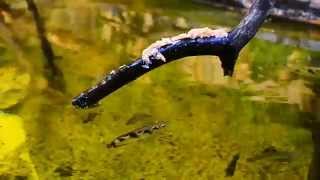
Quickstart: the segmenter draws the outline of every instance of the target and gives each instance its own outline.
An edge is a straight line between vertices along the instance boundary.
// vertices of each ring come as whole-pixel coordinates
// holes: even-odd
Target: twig
[[[122,66],[118,70],[113,71],[100,82],[97,85],[82,93],[73,99],[72,104],[75,106],[83,108],[89,107],[98,103],[101,99],[144,74],[162,65],[181,58],[189,56],[210,55],[215,55],[219,57],[222,63],[222,67],[225,75],[232,75],[237,57],[240,51],[254,36],[266,18],[270,9],[272,6],[272,0],[256,0],[250,9],[248,14],[240,23],[240,24],[225,36],[201,36],[194,38],[186,37],[178,40],[173,43],[165,44],[155,49],[157,51],[156,55],[161,55],[160,57],[156,56],[150,56],[147,63],[145,59],[140,58],[131,64]]]
[[[56,77],[57,75],[61,75],[61,72],[55,64],[54,61],[55,57],[53,49],[49,41],[46,36],[46,31],[44,22],[41,17],[39,13],[38,9],[34,1],[32,0],[26,0],[28,6],[28,10],[32,13],[33,18],[35,22],[37,32],[41,43],[41,47],[43,54],[47,60],[48,65],[52,72],[53,77]]]
[[[226,173],[225,177],[232,177],[234,174],[236,169],[237,163],[240,158],[240,153],[238,153],[234,155],[232,159],[229,163],[226,169],[225,168],[225,173]]]

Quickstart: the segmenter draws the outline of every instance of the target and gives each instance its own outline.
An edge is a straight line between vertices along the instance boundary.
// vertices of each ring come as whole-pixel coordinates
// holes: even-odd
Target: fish
[[[108,144],[107,143],[107,148],[115,148],[121,146],[121,144],[120,143],[126,140],[133,138],[137,138],[144,134],[151,134],[156,130],[160,129],[166,126],[168,124],[164,122],[162,122],[151,125],[145,126],[141,128],[136,129],[125,134],[121,135],[117,137]]]
[[[261,152],[247,159],[248,162],[253,162],[261,160],[271,160],[281,162],[290,162],[294,157],[295,159],[296,154],[292,152],[277,150],[279,149],[273,146],[268,146]]]

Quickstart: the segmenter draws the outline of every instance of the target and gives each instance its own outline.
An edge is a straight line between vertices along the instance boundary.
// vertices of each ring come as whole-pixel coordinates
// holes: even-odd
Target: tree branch
[[[250,9],[248,15],[241,21],[239,25],[225,36],[221,36],[215,35],[209,36],[189,37],[187,36],[171,43],[165,44],[155,48],[157,52],[156,54],[151,54],[147,61],[141,57],[131,64],[122,66],[118,70],[113,71],[95,86],[75,97],[72,102],[73,105],[79,107],[84,108],[92,106],[98,103],[101,99],[144,74],[160,66],[181,58],[189,56],[210,55],[215,55],[220,58],[225,75],[232,75],[237,57],[240,51],[254,36],[266,18],[272,5],[272,0],[256,0]],[[163,58],[159,59],[159,53]]]

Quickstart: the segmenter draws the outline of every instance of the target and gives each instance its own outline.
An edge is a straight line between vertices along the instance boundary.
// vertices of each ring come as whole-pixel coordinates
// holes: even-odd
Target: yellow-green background
[[[62,73],[61,77],[52,77],[43,57],[32,17],[23,0],[7,1],[17,15],[5,15],[6,19],[0,23],[0,179],[135,179],[270,179],[275,180],[289,179],[293,180],[306,179],[312,155],[313,149],[310,127],[320,119],[319,87],[320,83],[320,53],[296,47],[273,43],[259,39],[252,40],[241,53],[236,66],[235,74],[232,78],[223,76],[218,58],[207,56],[189,58],[169,64],[149,73],[102,100],[100,105],[92,109],[75,109],[71,104],[72,97],[94,84],[110,71],[123,64],[129,63],[139,56],[144,48],[157,39],[186,31],[192,27],[232,27],[238,23],[242,15],[195,4],[188,1],[105,1],[81,0],[77,1],[47,0],[36,1],[47,28],[47,36],[52,44],[56,56],[55,63]],[[305,39],[320,40],[320,29],[305,25],[280,22],[269,23],[262,30],[299,41]],[[168,121],[168,126],[151,135],[147,135],[135,140],[126,141],[124,146],[108,150],[105,145],[119,135],[157,121]],[[241,154],[233,177],[225,178],[225,168],[237,152]],[[275,147],[278,152],[263,154],[264,149]]]

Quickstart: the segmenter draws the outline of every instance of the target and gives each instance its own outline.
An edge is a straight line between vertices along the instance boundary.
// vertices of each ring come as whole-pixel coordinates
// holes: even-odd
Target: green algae
[[[313,151],[311,133],[305,125],[310,121],[307,116],[301,115],[307,111],[314,115],[315,111],[307,107],[302,103],[313,103],[301,97],[310,97],[312,101],[318,97],[313,91],[317,84],[318,74],[311,74],[295,71],[297,67],[309,68],[309,56],[320,53],[254,39],[242,52],[233,78],[223,77],[217,58],[207,57],[194,57],[171,63],[147,74],[102,100],[100,105],[94,108],[82,110],[71,106],[71,98],[90,86],[100,79],[109,71],[124,63],[129,63],[132,56],[138,56],[149,43],[161,37],[178,33],[174,26],[164,27],[157,23],[165,21],[169,25],[177,15],[187,17],[197,15],[197,19],[188,18],[188,23],[203,26],[208,24],[208,8],[192,13],[186,8],[172,8],[168,10],[155,8],[142,2],[133,5],[127,2],[121,5],[92,3],[88,7],[84,4],[65,3],[57,2],[52,11],[42,6],[49,28],[49,37],[59,58],[55,61],[62,72],[66,87],[64,91],[52,88],[50,80],[45,79],[42,59],[40,55],[39,46],[33,32],[34,40],[21,41],[24,55],[33,68],[24,70],[5,84],[13,90],[17,86],[23,95],[15,96],[13,105],[7,106],[3,109],[19,119],[23,126],[9,132],[23,132],[25,140],[19,143],[23,150],[18,147],[12,149],[8,163],[15,164],[21,153],[28,157],[20,166],[4,165],[5,171],[1,171],[0,178],[9,179],[24,177],[31,179],[191,179],[225,179],[225,170],[234,154],[241,153],[233,179],[302,179],[306,178]],[[105,146],[116,137],[131,130],[157,121],[167,121],[168,126],[152,134],[133,140],[117,148],[109,149]],[[144,15],[141,11],[148,7],[146,12],[152,15],[154,24],[148,33],[144,33],[141,29]],[[110,6],[115,15],[111,17],[112,22],[106,21],[98,12],[102,6]],[[269,147],[275,147],[278,152],[260,156],[256,161],[249,161]],[[215,25],[228,25],[236,21],[225,12],[217,11],[218,17],[230,17],[230,22],[223,24],[219,21]],[[5,71],[8,64],[21,68],[21,64],[12,60],[0,69]],[[302,91],[290,94],[293,90],[306,88],[311,91],[311,95]],[[116,17],[127,12],[131,16],[118,21]],[[18,78],[30,75],[30,80],[21,83]],[[81,13],[81,17],[91,17],[95,22],[84,19],[77,21]],[[28,24],[20,23],[20,27],[29,28]],[[61,16],[69,16],[63,21],[58,20]],[[8,137],[0,137],[14,144]],[[292,96],[302,98],[292,101]],[[253,97],[259,97],[261,101],[255,101]],[[108,33],[112,35],[110,40],[106,37]],[[7,117],[1,117],[1,121],[6,121]],[[62,24],[75,23],[69,26]],[[1,96],[7,96],[1,92]]]

